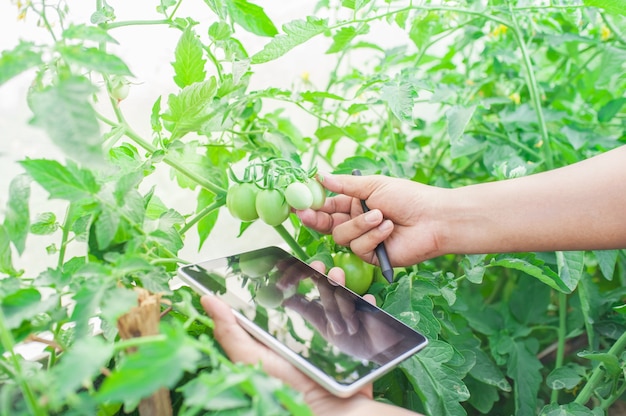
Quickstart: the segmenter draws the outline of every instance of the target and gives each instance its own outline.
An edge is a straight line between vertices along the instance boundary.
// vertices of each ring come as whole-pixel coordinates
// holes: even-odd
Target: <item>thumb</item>
[[[377,176],[364,176],[342,175],[336,175],[320,172],[318,175],[318,179],[323,186],[330,191],[338,194],[342,194],[357,198],[364,200],[368,199],[371,194],[377,187]]]

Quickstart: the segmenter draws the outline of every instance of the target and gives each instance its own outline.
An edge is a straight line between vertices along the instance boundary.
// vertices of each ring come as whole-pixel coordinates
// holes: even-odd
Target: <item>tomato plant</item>
[[[384,174],[449,188],[519,176],[567,165],[625,144],[626,118],[626,11],[622,0],[587,0],[572,2],[351,0],[308,2],[287,9],[286,2],[161,0],[150,7],[136,2],[47,2],[35,0],[1,4],[0,21],[7,34],[1,39],[0,72],[3,135],[0,213],[0,414],[140,414],[144,403],[165,390],[170,414],[224,413],[307,414],[299,394],[262,374],[257,367],[232,365],[210,339],[213,323],[198,310],[198,296],[174,284],[176,265],[213,255],[208,243],[237,251],[244,242],[265,246],[276,234],[299,258],[332,264],[332,256],[340,250],[331,238],[302,227],[284,198],[289,184],[307,184],[315,210],[323,206],[326,194],[314,178],[318,167],[336,173]],[[426,334],[430,346],[374,384],[375,398],[430,415],[623,415],[626,384],[624,377],[626,252],[611,251],[445,255],[411,267],[396,268],[393,284],[371,285],[383,309]],[[155,297],[157,334],[125,338],[124,318],[143,302],[139,288]],[[244,258],[239,266],[250,276],[273,278],[266,265]],[[231,215],[240,220],[239,230],[223,230]],[[314,291],[305,282],[296,289],[307,294]]]
[[[366,293],[372,283],[374,275],[374,266],[365,262],[352,252],[338,252],[333,256],[334,265],[343,269],[345,273],[345,283],[348,288],[361,296]]]

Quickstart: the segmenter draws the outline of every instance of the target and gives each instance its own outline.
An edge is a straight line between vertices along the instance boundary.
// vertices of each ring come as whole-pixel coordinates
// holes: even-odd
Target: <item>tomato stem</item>
[[[287,244],[288,244],[295,254],[298,257],[302,260],[307,260],[308,256],[304,250],[298,244],[293,237],[286,229],[282,224],[281,224],[274,227],[274,228],[279,234]]]

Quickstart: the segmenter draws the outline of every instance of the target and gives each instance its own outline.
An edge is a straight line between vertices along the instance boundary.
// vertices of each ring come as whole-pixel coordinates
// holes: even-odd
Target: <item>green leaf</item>
[[[74,158],[91,164],[99,162],[102,158],[100,131],[99,123],[96,117],[96,113],[88,99],[96,90],[89,80],[83,77],[71,77],[45,89],[32,92],[29,97],[29,105],[34,114],[32,124],[44,129],[55,144],[68,155]]]
[[[428,338],[432,340],[436,338],[441,329],[441,324],[434,314],[434,306],[430,297],[426,296],[419,290],[413,289],[413,283],[410,277],[403,277],[398,282],[397,286],[387,294],[383,305],[383,309],[405,323],[414,327]]]
[[[485,267],[484,262],[486,255],[466,255],[461,263],[464,268],[465,274],[468,280],[469,281],[476,284],[481,284],[482,282],[485,271]]]
[[[512,338],[506,337],[503,343],[498,346],[499,351],[508,354],[507,367],[507,375],[514,380],[513,386],[515,398],[515,415],[520,416],[535,416],[536,412],[538,392],[542,381],[541,370],[543,366],[534,353],[530,351],[528,341],[514,341]]]
[[[130,76],[133,75],[126,64],[118,57],[94,47],[90,48],[74,45],[70,46],[66,45],[58,47],[58,51],[67,62],[84,68],[89,70],[93,70],[104,74]]]
[[[593,251],[599,266],[602,274],[607,280],[611,281],[613,278],[618,255],[618,250],[597,250]]]
[[[323,91],[305,91],[300,94],[300,96],[303,100],[314,103],[317,103],[324,99],[331,99],[341,101],[345,101],[345,98],[335,94]]]
[[[489,355],[482,350],[478,349],[473,350],[476,355],[476,362],[469,373],[472,377],[481,382],[498,388],[503,391],[507,392],[511,391],[511,386],[502,372],[489,356]]]
[[[57,400],[63,400],[71,393],[82,387],[86,381],[90,381],[95,376],[100,373],[101,368],[106,367],[108,361],[113,353],[113,346],[104,342],[101,337],[91,336],[87,336],[76,340],[68,350],[64,352],[59,361],[52,369],[49,374],[50,379],[49,381],[52,393],[57,396]]]
[[[101,250],[107,249],[115,237],[121,220],[120,215],[109,208],[103,207],[101,212],[99,214],[94,223],[97,247]]]
[[[614,99],[610,101],[606,104],[598,111],[597,118],[599,122],[608,122],[612,120],[618,113],[626,102],[626,97],[619,97],[621,98]]]
[[[371,0],[342,0],[341,3],[342,6],[351,9],[355,11],[357,11],[369,3],[370,3]]]
[[[560,405],[556,403],[551,404],[544,407],[540,412],[539,416],[604,416],[604,411],[599,407],[592,410],[580,404],[573,402],[564,405]]]
[[[589,7],[597,7],[603,9],[610,14],[622,15],[626,16],[626,0],[583,0],[584,4]]]
[[[42,64],[41,53],[32,50],[34,45],[31,43],[21,42],[12,50],[4,50],[0,56],[0,86],[12,78],[29,69]]]
[[[172,64],[175,71],[174,81],[179,87],[183,88],[194,83],[204,81],[206,75],[205,68],[206,61],[203,57],[203,49],[202,44],[196,35],[191,26],[187,26],[180,38],[175,50],[175,60]]]
[[[208,34],[212,41],[217,42],[215,41],[220,41],[225,40],[231,37],[232,33],[231,27],[227,23],[223,21],[219,21],[212,23],[208,30]]]
[[[51,234],[58,230],[59,226],[58,222],[56,220],[56,215],[52,212],[45,212],[38,215],[35,220],[30,227],[30,233],[37,235],[46,235]]]
[[[459,140],[461,137],[466,127],[469,123],[476,109],[476,106],[467,107],[453,106],[446,112],[447,130],[450,141],[451,144]]]
[[[58,161],[42,159],[28,159],[20,162],[29,175],[49,193],[51,198],[63,199],[71,201],[76,201],[91,198],[100,190],[91,171],[79,168],[74,162],[68,161],[67,167],[61,165]]]
[[[59,299],[58,295],[51,295],[42,300],[41,294],[36,288],[24,288],[16,291],[8,295],[3,298],[1,304],[8,328],[13,329],[19,327],[23,321],[34,319],[36,315],[47,311],[57,305]]]
[[[472,377],[467,377],[463,379],[470,393],[470,397],[468,403],[470,404],[482,414],[488,414],[493,407],[493,406],[500,398],[497,389],[490,385],[478,381]]]
[[[450,345],[442,341],[434,340],[426,348],[405,362],[400,366],[407,378],[424,403],[427,413],[432,415],[465,416],[466,412],[459,402],[468,400],[470,396],[468,389],[453,369],[444,364],[452,359],[454,351]]]
[[[148,344],[141,345],[135,353],[129,355],[104,381],[95,398],[100,402],[116,401],[121,402],[133,402],[150,395],[161,387],[171,388],[176,385],[185,372],[193,372],[196,368],[196,364],[201,357],[200,353],[186,334],[183,328],[178,326],[174,327],[161,323],[161,331],[163,336]]]
[[[355,38],[359,35],[363,34],[367,34],[369,31],[369,25],[364,25],[358,29],[352,26],[344,27],[337,31],[333,36],[333,43],[326,52],[326,54],[330,54],[339,52],[345,49],[350,43]]]
[[[29,206],[31,178],[26,175],[19,175],[11,181],[9,189],[9,198],[5,215],[4,226],[9,238],[13,243],[19,254],[23,253],[30,224],[30,213]]]
[[[596,352],[582,351],[577,354],[580,357],[594,361],[601,362],[604,366],[609,374],[616,376],[622,373],[622,369],[618,358],[615,354]]]
[[[556,253],[558,272],[561,281],[566,285],[570,292],[575,289],[582,275],[584,264],[584,252],[580,251],[560,251]]]
[[[413,87],[410,83],[403,81],[395,81],[383,85],[380,92],[380,97],[389,107],[392,112],[399,120],[408,122],[412,121],[412,113],[414,102],[414,91]]]
[[[261,7],[245,0],[227,0],[227,9],[232,20],[246,30],[257,35],[271,37],[275,36],[278,32],[274,24]]]
[[[197,222],[197,230],[199,238],[199,242],[198,251],[200,251],[204,243],[213,229],[217,221],[219,213],[219,209],[215,209],[207,214]],[[196,211],[201,212],[204,208],[209,206],[214,203],[216,199],[214,194],[203,188],[199,191]]]
[[[84,24],[80,24],[78,25],[71,25],[63,31],[63,38],[67,39],[71,39],[86,40],[100,43],[103,42],[117,44],[119,43],[103,29],[97,26],[88,26]]]
[[[0,272],[12,276],[16,276],[20,274],[14,267],[12,261],[12,255],[9,235],[4,225],[0,225]]]
[[[499,266],[519,270],[536,278],[556,290],[566,293],[570,293],[571,289],[561,280],[560,276],[533,255],[529,254],[523,255],[523,254],[515,257],[508,255],[502,255],[494,258],[490,264],[492,266]]]
[[[187,86],[176,95],[170,94],[168,98],[168,110],[161,118],[171,123],[166,123],[166,127],[172,134],[172,139],[176,139],[181,137],[190,132],[199,130],[214,114],[212,106],[217,86],[215,78],[213,76],[208,80]]]
[[[566,389],[571,390],[579,384],[585,375],[585,368],[579,365],[572,363],[566,364],[566,366],[554,369],[546,378],[546,382],[549,387],[554,390],[559,390]]]
[[[283,25],[282,28],[285,34],[277,36],[264,46],[262,50],[252,56],[251,63],[254,64],[264,63],[278,58],[286,53],[290,50],[317,35],[324,32],[327,28],[327,19],[322,19],[315,17],[309,16],[306,21],[302,20],[294,20]]]

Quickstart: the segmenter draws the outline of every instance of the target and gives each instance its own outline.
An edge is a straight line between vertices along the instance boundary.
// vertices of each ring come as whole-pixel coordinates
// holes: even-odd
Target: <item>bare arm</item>
[[[590,159],[562,168],[525,177],[452,189],[439,188],[405,180],[380,176],[325,175],[323,183],[328,189],[341,195],[329,199],[320,211],[305,210],[297,212],[304,224],[321,232],[331,233],[338,244],[349,245],[361,258],[376,264],[374,249],[384,239],[393,266],[406,266],[440,255],[451,253],[481,253],[626,248],[626,145]],[[366,200],[371,211],[364,216],[358,198]]]
[[[626,248],[626,146],[573,165],[551,171],[520,178],[459,188],[448,194],[449,200],[442,205],[447,208],[441,213],[447,226],[442,227],[441,242],[448,252],[463,253],[479,253],[526,251],[579,250]]]

